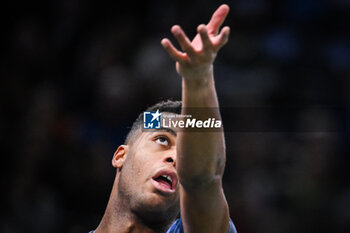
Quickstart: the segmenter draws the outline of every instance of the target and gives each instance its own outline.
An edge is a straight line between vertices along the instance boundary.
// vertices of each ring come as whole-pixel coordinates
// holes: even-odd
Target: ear
[[[128,146],[126,145],[122,145],[118,147],[118,148],[114,154],[112,161],[112,163],[113,167],[118,168],[122,168],[123,165],[126,158],[126,155],[128,150]]]

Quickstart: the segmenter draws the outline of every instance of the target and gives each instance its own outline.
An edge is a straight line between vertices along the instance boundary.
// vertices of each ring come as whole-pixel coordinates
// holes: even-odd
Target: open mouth
[[[166,171],[160,171],[152,178],[152,182],[156,188],[157,189],[162,192],[167,193],[171,193],[175,192],[176,187],[177,183],[177,179],[175,174],[174,172]]]

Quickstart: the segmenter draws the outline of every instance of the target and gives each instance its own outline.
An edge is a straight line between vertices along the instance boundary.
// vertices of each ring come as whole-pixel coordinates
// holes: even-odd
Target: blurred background
[[[233,109],[240,106],[251,106],[253,118],[255,106],[299,106],[300,113],[292,117],[293,125],[280,124],[276,131],[263,128],[226,132],[227,164],[223,182],[231,214],[239,233],[350,232],[349,131],[350,69],[350,0],[287,0],[175,1],[154,0],[137,2],[62,0],[47,1],[4,1],[3,8],[2,47],[0,117],[0,138],[2,146],[1,183],[3,196],[0,200],[0,232],[7,233],[36,232],[88,232],[97,226],[105,210],[115,174],[110,161],[116,148],[121,144],[132,123],[145,108],[163,99],[181,99],[181,82],[176,72],[174,63],[160,45],[161,38],[168,37],[177,45],[170,33],[171,25],[180,24],[192,39],[198,24],[208,22],[212,13],[222,3],[227,3],[232,9],[225,23],[231,27],[230,41],[220,52],[215,62],[216,85],[221,106]],[[314,121],[324,125],[337,125],[336,130],[302,130]],[[241,118],[236,117],[236,124],[249,124],[249,115]],[[310,106],[325,106],[321,112],[314,112]],[[230,129],[230,117],[223,116],[225,125]],[[267,118],[256,118],[263,127]],[[341,107],[341,114],[335,114],[334,107]],[[274,116],[266,107],[265,116]]]

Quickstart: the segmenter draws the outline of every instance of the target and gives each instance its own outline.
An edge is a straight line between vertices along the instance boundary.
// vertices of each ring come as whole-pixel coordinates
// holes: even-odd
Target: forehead
[[[151,136],[157,134],[164,133],[169,134],[175,137],[177,136],[177,134],[175,130],[171,128],[161,128],[159,129],[153,129],[149,131],[148,130],[146,131],[142,131],[142,129],[140,135],[139,133],[139,138],[146,138],[147,136]]]
[[[157,135],[163,133],[168,134],[176,138],[177,134],[175,130],[171,128],[164,128],[148,130],[142,130],[141,128],[139,129],[138,129],[134,136],[133,144],[138,144],[142,141],[148,138],[148,137],[152,137],[153,135]]]

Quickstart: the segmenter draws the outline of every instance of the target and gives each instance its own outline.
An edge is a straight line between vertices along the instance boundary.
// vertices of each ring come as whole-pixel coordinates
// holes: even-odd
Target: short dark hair
[[[181,113],[182,103],[181,101],[166,100],[164,101],[159,102],[152,106],[147,108],[145,111],[155,111],[159,110],[159,112],[167,112],[171,113],[180,114]],[[135,135],[136,135],[136,131],[142,127],[143,115],[143,113],[140,113],[136,120],[134,122],[131,128],[126,137],[124,144],[128,144],[133,140]]]

